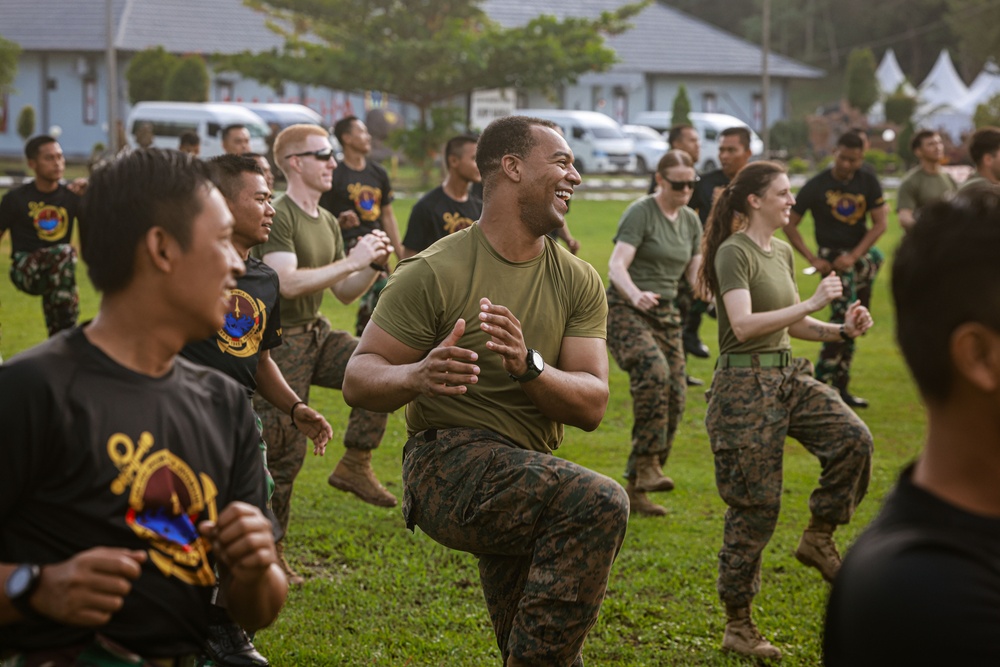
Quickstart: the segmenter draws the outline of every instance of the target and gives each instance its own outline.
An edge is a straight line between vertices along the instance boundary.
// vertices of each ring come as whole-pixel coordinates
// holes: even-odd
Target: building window
[[[712,92],[707,92],[702,94],[702,111],[706,113],[715,113],[718,107],[716,94]]]
[[[217,79],[215,83],[215,100],[225,102],[232,101],[234,97],[234,82],[229,80]]]
[[[759,93],[754,93],[752,102],[753,116],[753,123],[754,129],[758,132],[762,130],[763,120],[763,96]]]
[[[95,125],[98,121],[98,105],[97,100],[98,92],[97,79],[89,78],[83,81],[83,123],[86,125]]]

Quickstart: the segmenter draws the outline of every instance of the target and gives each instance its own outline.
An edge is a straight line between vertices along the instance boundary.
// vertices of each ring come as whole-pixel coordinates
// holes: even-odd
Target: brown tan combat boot
[[[782,655],[780,650],[763,637],[751,619],[749,606],[741,607],[727,607],[727,621],[722,645],[722,649],[748,656],[769,659],[781,659]]]
[[[833,540],[832,535],[836,526],[813,517],[801,538],[794,556],[803,564],[818,569],[826,581],[832,583],[841,565],[841,557]]]
[[[346,449],[345,453],[329,477],[327,482],[332,486],[340,490],[354,494],[367,503],[382,507],[393,507],[397,505],[397,498],[382,486],[375,476],[371,466],[372,451],[353,449]]]
[[[305,582],[304,578],[293,570],[285,558],[284,553],[284,545],[282,540],[275,544],[279,566],[285,574],[289,585],[300,586]]]
[[[667,509],[660,505],[653,503],[648,497],[645,492],[637,491],[633,480],[629,480],[626,486],[626,490],[630,505],[630,514],[639,514],[645,516],[663,516],[667,514]]]
[[[657,455],[644,455],[636,457],[636,475],[635,484],[636,490],[647,493],[661,491],[669,491],[674,489],[674,483],[671,478],[664,476]]]

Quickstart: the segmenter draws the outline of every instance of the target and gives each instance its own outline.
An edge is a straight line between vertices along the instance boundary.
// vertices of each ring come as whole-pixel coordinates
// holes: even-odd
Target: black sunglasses
[[[677,191],[682,191],[686,188],[693,189],[700,178],[696,177],[694,180],[686,181],[675,181],[665,178],[664,180],[671,185],[672,190]]]
[[[287,155],[284,158],[311,156],[321,161],[328,161],[334,157],[334,151],[331,149],[326,149],[309,152],[304,152]]]

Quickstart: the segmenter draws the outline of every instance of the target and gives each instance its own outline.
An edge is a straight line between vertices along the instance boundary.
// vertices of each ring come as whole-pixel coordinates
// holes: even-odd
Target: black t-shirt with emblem
[[[729,185],[730,180],[721,169],[707,173],[700,177],[694,188],[691,199],[688,206],[697,212],[703,226],[706,224],[715,198],[716,188],[724,188]]]
[[[345,211],[353,209],[357,215],[361,226],[342,230],[343,240],[348,247],[353,247],[353,240],[369,233],[375,229],[382,229],[382,207],[392,203],[394,197],[389,177],[385,169],[377,163],[367,159],[365,168],[359,171],[352,169],[344,163],[339,163],[333,173],[331,189],[322,195],[319,204],[336,216]]]
[[[6,229],[11,231],[12,253],[30,252],[47,247],[71,242],[74,224],[76,220],[81,198],[61,184],[51,193],[41,193],[32,182],[9,191],[0,202],[0,237]]]
[[[154,378],[125,369],[90,343],[79,327],[64,332],[0,365],[0,422],[3,426],[3,465],[0,469],[0,562],[54,564],[97,546],[146,551],[148,557],[121,610],[99,629],[104,636],[146,657],[165,657],[198,652],[210,621],[208,611],[215,578],[209,543],[197,535],[198,522],[214,518],[237,499],[264,509],[266,488],[255,422],[242,388],[220,372],[177,358],[165,376]],[[66,626],[40,616],[0,627],[0,646],[16,651],[65,646],[89,641],[95,629]]]
[[[402,242],[405,247],[416,252],[422,251],[443,237],[471,226],[479,219],[482,211],[482,201],[470,195],[466,201],[462,202],[453,199],[444,191],[443,186],[439,186],[423,195],[414,206],[411,212],[405,236]]]
[[[223,372],[244,386],[251,399],[256,389],[256,374],[261,352],[281,345],[279,282],[278,273],[258,259],[251,257],[246,261],[246,273],[238,279],[237,287],[232,291],[229,310],[226,314],[223,326],[215,335],[199,342],[189,344],[181,351],[181,355],[199,364],[211,367]]]
[[[822,247],[838,250],[850,250],[857,246],[867,231],[866,219],[872,210],[885,205],[882,188],[875,174],[863,169],[857,170],[849,182],[840,181],[833,176],[831,169],[827,169],[809,180],[797,194],[793,210],[802,216],[807,210],[812,213],[817,244]]]

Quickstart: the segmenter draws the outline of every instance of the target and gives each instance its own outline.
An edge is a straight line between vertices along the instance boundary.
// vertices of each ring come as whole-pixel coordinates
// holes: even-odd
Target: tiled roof
[[[678,75],[757,76],[761,74],[761,51],[760,47],[657,1],[631,21],[634,27],[622,35],[609,37],[606,42],[618,53],[619,62],[612,71]],[[485,0],[483,7],[487,14],[505,26],[522,25],[540,14],[549,14],[561,19],[570,16],[596,18],[600,13],[626,4],[626,0]],[[768,63],[771,77],[815,78],[823,76],[823,71],[771,52]]]

